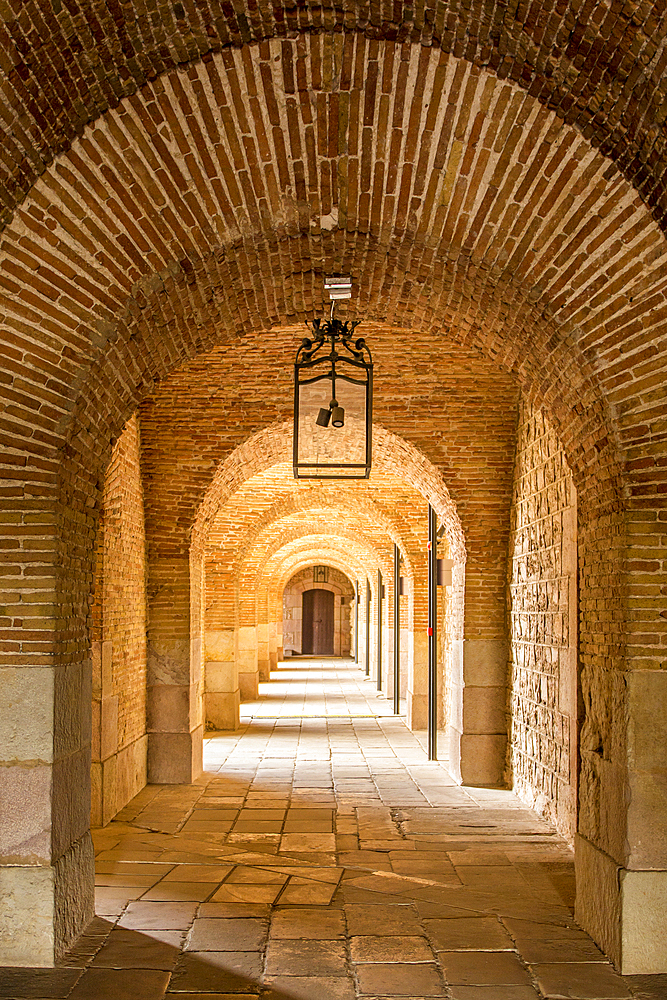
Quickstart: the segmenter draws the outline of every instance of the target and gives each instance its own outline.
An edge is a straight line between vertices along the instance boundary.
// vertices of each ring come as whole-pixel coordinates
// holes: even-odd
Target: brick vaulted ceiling
[[[651,388],[663,362],[667,245],[637,192],[585,138],[516,84],[427,46],[369,40],[363,33],[313,33],[222,52],[151,81],[97,120],[38,179],[2,234],[0,305],[13,372],[6,426],[50,471],[63,469],[55,451],[75,426],[76,463],[96,475],[109,443],[142,397],[181,363],[221,342],[250,341],[262,330],[309,317],[322,307],[322,273],[329,269],[353,272],[356,313],[426,334],[436,356],[444,339],[484,355],[551,408],[575,471],[594,460],[613,470],[619,441],[630,447],[660,410]],[[615,427],[604,410],[615,406]]]
[[[1,168],[0,196],[4,221],[54,156],[66,149],[87,124],[164,72],[226,48],[274,38],[289,39],[301,32],[358,32],[368,41],[413,42],[460,57],[515,82],[579,131],[617,164],[662,222],[667,211],[665,184],[665,13],[663,4],[587,0],[567,3],[545,0],[506,5],[487,0],[472,4],[449,2],[409,4],[391,3],[254,3],[181,0],[171,3],[105,0],[3,0],[0,30],[0,67],[3,79],[0,100],[0,117],[8,137]]]

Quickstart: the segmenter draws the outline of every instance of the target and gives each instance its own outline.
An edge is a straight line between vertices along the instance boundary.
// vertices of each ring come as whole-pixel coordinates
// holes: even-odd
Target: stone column
[[[270,621],[268,625],[269,662],[269,671],[273,671],[277,668],[278,658],[278,644],[279,626],[276,621]]]
[[[51,967],[94,915],[94,859],[90,831],[91,662],[87,661],[62,667],[17,665],[0,667],[0,688],[5,708],[0,725],[0,865],[0,965]]]
[[[414,731],[426,730],[428,725],[428,636],[425,625],[417,630],[413,627],[409,633],[408,662],[407,713],[407,726]]]
[[[201,618],[197,611],[203,582],[201,561],[193,553],[192,562],[187,556],[171,559],[155,557],[149,561],[149,605],[147,659],[147,685],[148,779],[154,783],[189,783],[202,772],[203,721],[201,711],[201,637],[195,631]]]
[[[257,644],[258,666],[258,681],[265,682],[270,679],[270,663],[269,640],[269,627],[267,623],[262,623],[257,626]]]
[[[242,701],[257,700],[259,677],[257,631],[256,626],[240,626],[236,629],[235,644],[235,653],[240,691]]]
[[[408,622],[408,668],[406,701],[407,699],[407,724],[412,731],[425,731],[428,726],[428,651],[427,560],[423,555],[413,554],[414,577],[408,596]]]
[[[453,640],[451,645],[450,714],[448,733],[450,768],[453,777],[462,784],[481,787],[499,787],[504,785],[508,728],[507,717],[507,687],[508,653],[506,613],[506,551],[499,544],[492,553],[474,544],[469,549],[464,578],[462,565],[453,567],[453,588],[464,588],[463,638]]]
[[[664,548],[666,513],[646,507],[628,512],[625,580],[608,589],[611,594],[626,594],[628,609],[624,630],[627,657],[594,674],[590,667],[582,679],[584,703],[587,713],[581,735],[581,773],[579,795],[579,833],[574,844],[577,887],[575,916],[625,975],[667,973],[667,689],[667,627],[664,616],[664,596],[667,591],[667,563],[658,556]],[[615,538],[607,541],[611,576]],[[593,616],[582,599],[581,617]]]
[[[455,779],[465,785],[484,787],[503,785],[507,736],[506,693],[507,659],[507,643],[503,640],[465,639],[456,641],[452,645],[451,717],[449,727],[450,770]]]
[[[207,726],[211,726],[218,730],[234,730],[239,728],[240,691],[235,653],[235,629],[217,630],[207,630],[205,638],[205,721]]]

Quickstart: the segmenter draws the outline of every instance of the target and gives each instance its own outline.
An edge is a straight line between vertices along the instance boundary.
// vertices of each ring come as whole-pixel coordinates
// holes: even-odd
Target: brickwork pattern
[[[572,838],[576,826],[572,800],[574,774],[570,757],[576,753],[576,746],[571,746],[572,722],[560,691],[572,667],[570,648],[577,638],[569,635],[572,583],[565,548],[574,541],[567,538],[568,524],[564,517],[572,504],[573,483],[563,450],[543,410],[521,403],[519,416],[510,539],[509,588],[511,699],[511,764],[515,789]]]
[[[24,5],[17,1],[7,4],[2,26],[3,121],[8,149],[0,178],[1,219],[5,221],[47,164],[90,123],[155,77],[182,64],[223,51],[224,59],[232,59],[228,48],[273,38],[292,78],[300,69],[291,52],[294,33],[309,32],[317,47],[343,49],[355,32],[371,49],[383,38],[422,46],[428,59],[429,47],[470,61],[518,84],[613,159],[661,220],[665,213],[665,137],[661,113],[665,67],[664,22],[655,6],[634,7],[631,16],[623,9],[597,3],[585,7],[559,6],[552,0],[507,11],[490,3],[474,9],[455,1],[409,7],[333,3],[325,8],[316,4],[227,7],[218,0],[160,6],[132,2],[117,6],[101,0],[87,0],[75,9],[65,5]],[[317,70],[326,80],[326,58],[317,59]]]
[[[143,496],[140,462],[140,433],[137,417],[129,420],[114,447],[105,477],[97,549],[94,599],[91,611],[93,650],[92,822],[99,825],[108,822],[146,782],[146,693],[147,667],[146,644],[146,556]]]

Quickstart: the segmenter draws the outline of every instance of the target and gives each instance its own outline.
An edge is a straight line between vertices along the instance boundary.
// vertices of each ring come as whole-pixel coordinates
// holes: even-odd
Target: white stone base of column
[[[148,755],[148,778],[150,783],[163,784],[189,784],[203,772],[203,726],[199,726],[191,732],[173,733],[154,732],[149,734]]]
[[[0,911],[3,915],[0,931],[0,966],[31,967],[53,967],[94,917],[94,853],[90,834],[86,833],[54,866],[0,866]]]
[[[413,731],[419,731],[426,730],[428,726],[428,696],[415,694],[411,691],[407,691],[407,714],[406,721],[409,729]]]
[[[452,776],[458,783],[474,787],[505,788],[504,774],[507,738],[503,735],[472,734],[462,733],[453,726],[448,726],[449,768]]]
[[[249,673],[239,672],[238,677],[239,681],[240,697],[242,702],[253,701],[258,698],[258,691],[259,675],[257,672]]]
[[[667,871],[656,870],[630,871],[622,867],[611,857],[578,834],[575,840],[576,895],[575,910],[576,919],[614,963],[623,975],[658,974],[667,972]]]
[[[204,715],[206,727],[218,730],[235,730],[239,728],[240,689],[236,663],[232,658],[223,661],[207,660],[205,667]]]
[[[240,725],[240,690],[238,689],[234,692],[207,692],[205,696],[205,712],[207,728],[221,731],[238,729]]]

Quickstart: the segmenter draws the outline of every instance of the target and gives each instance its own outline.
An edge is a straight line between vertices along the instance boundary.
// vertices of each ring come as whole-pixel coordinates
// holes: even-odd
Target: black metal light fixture
[[[332,304],[329,320],[316,319],[311,323],[312,336],[304,338],[297,353],[295,369],[293,468],[295,478],[326,479],[342,479],[369,478],[372,454],[372,402],[373,366],[371,354],[363,338],[355,338],[354,333],[359,321],[342,322],[334,317],[336,300],[351,298],[351,277],[327,277],[324,284]]]

